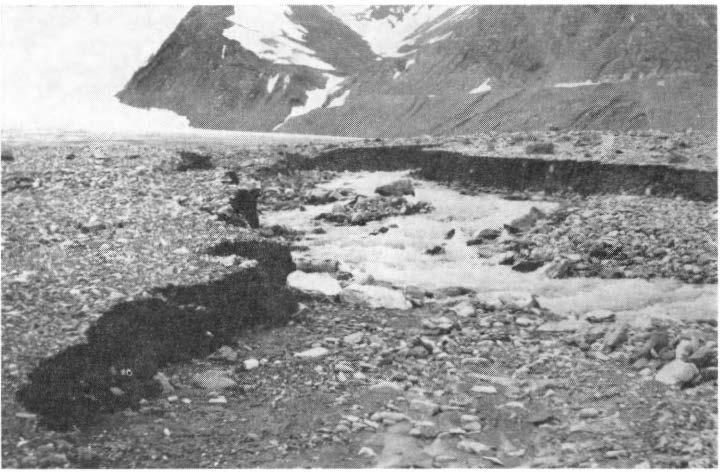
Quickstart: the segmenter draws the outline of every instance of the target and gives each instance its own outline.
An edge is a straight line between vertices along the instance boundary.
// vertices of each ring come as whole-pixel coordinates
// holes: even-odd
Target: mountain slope
[[[194,7],[145,66],[140,68],[117,97],[132,106],[166,108],[188,117],[193,127],[390,137],[426,134],[461,134],[495,130],[546,128],[549,124],[569,128],[627,129],[714,129],[716,121],[716,27],[715,6],[410,6],[361,7],[279,6]]]

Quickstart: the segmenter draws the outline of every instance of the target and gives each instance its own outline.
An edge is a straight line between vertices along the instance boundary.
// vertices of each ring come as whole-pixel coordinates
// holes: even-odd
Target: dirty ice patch
[[[306,91],[306,100],[304,104],[292,107],[290,114],[279,124],[272,129],[275,130],[280,127],[290,119],[299,116],[306,114],[313,110],[320,108],[324,105],[328,97],[336,92],[341,86],[344,78],[325,73],[323,75],[326,79],[325,87]]]
[[[331,108],[340,107],[344,105],[346,101],[346,100],[350,94],[350,90],[349,89],[344,92],[344,93],[337,97],[331,100],[327,107],[327,108]]]
[[[422,27],[432,22],[452,8],[444,5],[414,5],[407,11],[399,15],[389,15],[384,18],[372,18],[372,7],[358,6],[335,5],[326,7],[328,11],[337,17],[366,41],[376,55],[387,57],[400,57],[405,54],[398,51],[404,46],[413,45]]]
[[[470,94],[480,94],[488,92],[491,90],[491,86],[489,85],[491,78],[487,78],[482,84],[468,92]]]
[[[585,82],[576,82],[558,83],[553,86],[556,88],[572,88],[588,86],[599,85],[601,84],[598,82],[594,82],[590,80],[586,80]]]
[[[278,80],[281,74],[277,74],[269,79],[268,78],[267,86],[267,90],[268,94],[272,93]]]
[[[376,280],[389,282],[401,287],[413,285],[432,290],[461,285],[488,296],[512,293],[536,294],[541,305],[559,314],[582,314],[599,308],[616,311],[618,317],[636,323],[647,322],[651,317],[684,318],[714,318],[717,313],[717,287],[713,285],[695,285],[669,279],[614,279],[582,278],[550,279],[540,270],[530,273],[518,273],[508,266],[494,265],[477,255],[477,248],[466,244],[475,231],[487,228],[501,228],[503,224],[528,213],[533,206],[547,213],[557,208],[558,203],[547,201],[510,201],[491,194],[463,195],[441,184],[420,180],[413,180],[416,196],[407,199],[428,201],[435,207],[431,213],[391,217],[362,226],[337,226],[324,222],[320,223],[326,234],[310,233],[319,224],[314,218],[322,213],[332,211],[333,204],[306,207],[306,211],[292,210],[266,214],[266,224],[279,224],[308,231],[303,242],[309,249],[301,257],[322,260],[330,258],[340,261],[342,269],[360,277],[370,275]],[[371,196],[377,187],[409,176],[402,172],[347,172],[320,187],[325,189],[352,188],[356,193]],[[434,256],[425,254],[426,249],[443,244],[446,253]],[[369,235],[381,227],[389,228],[387,232]],[[445,235],[453,228],[455,236],[445,241]]]
[[[227,19],[234,24],[223,31],[223,35],[229,39],[237,41],[246,49],[251,51],[261,58],[278,64],[301,65],[323,70],[334,70],[333,66],[317,58],[315,51],[305,45],[305,36],[308,30],[289,19],[293,11],[287,6],[269,4],[265,5],[234,5],[234,14]]]

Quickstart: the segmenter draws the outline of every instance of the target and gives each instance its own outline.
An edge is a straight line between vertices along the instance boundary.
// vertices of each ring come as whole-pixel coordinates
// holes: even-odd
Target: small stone
[[[615,320],[615,315],[612,311],[599,309],[601,310],[594,310],[585,314],[583,318],[587,321],[591,323],[611,322]]]
[[[343,339],[343,343],[346,345],[352,345],[359,344],[363,339],[365,335],[365,333],[361,331],[344,336]]]
[[[713,342],[709,342],[691,354],[688,360],[700,368],[711,366],[717,364],[718,355],[717,348],[717,343]]]
[[[434,423],[429,421],[419,421],[415,422],[413,428],[408,432],[412,436],[417,437],[425,439],[433,439],[438,436],[439,431]]]
[[[432,416],[440,412],[440,406],[436,403],[428,400],[418,399],[413,399],[410,403],[410,409],[412,410],[419,411],[424,414],[428,416]]]
[[[472,386],[471,391],[475,393],[486,394],[495,394],[497,393],[497,389],[493,386]]]
[[[474,454],[479,454],[491,451],[492,449],[491,447],[479,442],[468,440],[461,440],[457,445],[458,450]]]
[[[400,392],[404,391],[403,386],[396,382],[386,381],[381,381],[377,383],[370,386],[369,389],[375,391],[384,390],[388,390],[394,392],[400,393]]]
[[[119,396],[123,396],[125,393],[122,389],[113,386],[109,389],[112,394],[119,397]]]
[[[209,398],[208,403],[213,404],[226,404],[227,402],[227,400],[224,395],[223,397],[222,395],[210,399]]]
[[[299,358],[306,359],[310,359],[322,357],[329,354],[329,350],[323,347],[315,347],[310,349],[300,352],[294,354],[294,356]]]
[[[243,365],[246,371],[247,370],[251,370],[256,368],[260,366],[260,362],[256,359],[254,358],[250,358],[243,361]]]
[[[377,456],[377,455],[374,451],[374,450],[368,447],[363,447],[359,450],[358,454],[359,456],[368,457],[372,458]]]
[[[219,359],[224,360],[228,362],[235,362],[238,356],[236,352],[229,346],[226,345],[221,347],[214,353],[211,356],[212,359]]]
[[[476,421],[472,421],[464,424],[463,427],[464,430],[470,432],[478,432],[482,430],[482,426],[480,422]]]
[[[479,422],[480,418],[476,415],[463,414],[460,419],[462,423]]]
[[[370,418],[371,421],[381,422],[384,424],[394,424],[401,421],[408,421],[411,419],[404,414],[397,412],[385,411],[383,412],[377,412],[373,414]]]
[[[517,318],[516,317],[515,322],[517,325],[526,327],[528,326],[532,326],[536,323],[531,319],[525,316],[521,316]]]
[[[675,358],[687,362],[692,354],[699,348],[699,342],[696,338],[691,340],[685,339],[681,340],[676,347],[675,352]]]
[[[603,345],[609,350],[613,350],[619,346],[623,343],[628,339],[628,333],[629,327],[627,323],[621,323],[607,333],[606,334],[603,341]]]
[[[166,394],[174,392],[174,387],[169,380],[166,375],[161,372],[157,372],[153,377],[154,380],[158,382],[161,386],[163,394]]]
[[[334,368],[336,372],[352,373],[355,371],[349,361],[341,361],[336,364]]]
[[[378,308],[405,310],[412,308],[412,304],[407,300],[402,292],[380,286],[366,285],[360,285],[353,282],[340,292],[341,301],[348,304],[365,306],[375,309],[380,309]]]
[[[600,413],[598,409],[590,407],[586,408],[584,408],[580,410],[579,414],[580,418],[593,418],[599,416]]]
[[[458,317],[464,318],[472,316],[475,314],[475,307],[471,303],[467,301],[463,301],[456,305],[450,309],[455,312]]]
[[[414,189],[412,183],[409,179],[401,179],[392,183],[380,186],[375,189],[375,193],[386,197],[390,196],[401,197],[405,195],[415,195]]]

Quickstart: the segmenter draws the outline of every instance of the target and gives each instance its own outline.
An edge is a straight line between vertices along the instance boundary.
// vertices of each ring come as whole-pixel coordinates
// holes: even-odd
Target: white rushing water
[[[474,196],[462,195],[440,184],[426,181],[414,180],[416,199],[430,202],[435,207],[432,213],[389,218],[363,226],[336,226],[322,221],[326,234],[308,234],[304,243],[311,249],[298,255],[318,260],[333,258],[339,260],[353,274],[368,273],[376,280],[390,282],[399,286],[415,285],[427,289],[457,286],[470,288],[482,294],[516,293],[537,295],[541,305],[561,314],[582,313],[597,309],[609,309],[617,312],[618,317],[641,323],[649,322],[650,316],[664,318],[716,318],[716,285],[692,285],[669,279],[647,281],[642,279],[609,279],[587,278],[551,279],[545,276],[541,269],[533,273],[517,273],[507,266],[489,265],[488,260],[477,257],[477,247],[467,246],[466,242],[475,231],[487,228],[497,228],[525,214],[534,206],[546,212],[558,207],[556,202],[511,201],[489,194]],[[320,187],[329,189],[347,187],[366,195],[372,195],[377,186],[405,177],[408,172],[361,172],[344,174]],[[306,211],[284,211],[265,215],[266,224],[281,224],[292,228],[310,230],[316,226],[315,216],[331,210],[334,204],[306,207]],[[445,254],[434,256],[424,254],[425,250],[446,242]],[[372,230],[394,224],[399,225],[383,234],[369,235]],[[456,229],[455,237],[445,242],[444,236],[451,229]]]

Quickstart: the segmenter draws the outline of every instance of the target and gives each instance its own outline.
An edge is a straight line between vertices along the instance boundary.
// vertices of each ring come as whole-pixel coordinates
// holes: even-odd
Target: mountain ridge
[[[252,7],[194,6],[146,65],[138,70],[118,96],[122,102],[136,107],[169,109],[188,118],[192,127],[380,137],[462,134],[491,131],[546,129],[549,125],[577,129],[715,129],[717,75],[715,6],[480,6],[400,6],[351,10],[346,7],[296,6],[267,9],[260,13]]]

